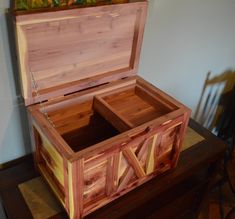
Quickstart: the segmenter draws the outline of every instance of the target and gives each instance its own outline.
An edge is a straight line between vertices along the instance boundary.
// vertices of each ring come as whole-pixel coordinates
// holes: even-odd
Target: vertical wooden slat
[[[109,159],[108,157],[107,168],[106,187],[106,193],[108,197],[110,195],[117,190],[118,182],[119,169],[120,157],[120,152],[116,153],[111,157]]]
[[[146,162],[146,174],[149,174],[153,172],[154,171],[155,163],[155,159],[154,155],[155,147],[158,135],[159,134],[155,134],[153,137],[153,139],[151,145],[148,146],[148,152]]]
[[[133,42],[133,46],[132,50],[133,52],[130,60],[131,66],[132,68],[136,69],[138,68],[139,56],[140,53],[143,36],[147,11],[147,5],[143,5],[137,9],[137,17],[135,25],[135,29]],[[138,60],[137,62],[134,60]]]
[[[68,162],[63,156],[63,166],[64,180],[64,184],[65,200],[65,207],[68,213],[69,213],[69,194],[68,179]]]
[[[35,148],[34,151],[35,149],[34,154],[34,161],[37,167],[37,163],[40,163],[40,151],[41,139],[39,134],[36,129],[32,126],[33,130],[32,129],[32,133],[33,131],[32,136],[35,136],[31,138],[33,139],[31,140],[33,141],[32,144],[33,144]]]
[[[16,36],[17,41],[16,43],[18,47],[19,59],[19,64],[21,71],[21,79],[23,96],[27,105],[31,104],[32,94],[33,91],[31,83],[31,79],[29,74],[24,74],[25,72],[29,72],[29,65],[26,64],[26,60],[28,59],[27,46],[25,35],[21,26],[17,24],[16,27],[16,32],[17,38]],[[23,55],[20,54],[25,54]]]
[[[113,182],[114,184],[113,179],[113,158],[112,156],[108,158],[107,163],[106,179],[106,195],[109,196],[110,196],[111,192],[112,194]]]
[[[77,219],[81,219],[83,215],[83,201],[84,181],[84,160],[82,159],[79,160],[68,164],[69,180],[69,207],[70,211],[69,216],[70,214],[70,218]]]
[[[185,135],[186,129],[188,125],[189,117],[189,113],[187,112],[185,113],[184,113],[183,117],[182,121],[183,119],[182,125],[181,123],[180,129],[177,134],[175,139],[174,148],[174,154],[172,160],[172,168],[175,168],[177,164],[177,162],[179,158],[180,152],[180,148],[182,144],[184,139],[183,136]]]
[[[155,165],[154,163],[155,169],[159,166],[159,160],[158,159],[160,151],[160,147],[162,140],[162,132],[161,132],[159,133],[158,134],[158,138],[156,139],[155,146],[155,150],[154,155],[156,159],[155,160]]]
[[[116,191],[117,189],[118,184],[119,172],[120,163],[121,153],[120,152],[116,153],[113,157],[113,183],[114,181],[113,186],[113,191]]]

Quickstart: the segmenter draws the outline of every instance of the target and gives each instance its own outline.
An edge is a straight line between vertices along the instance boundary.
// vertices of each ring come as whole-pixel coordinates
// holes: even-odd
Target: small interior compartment
[[[160,96],[140,85],[136,84],[137,85],[130,86],[116,90],[111,92],[96,96],[95,99],[95,103],[94,107],[100,114],[110,121],[114,121],[120,119],[126,124],[125,128],[118,126],[118,122],[115,126],[115,122],[113,125],[120,131],[124,131],[134,127],[138,126],[154,119],[158,118],[171,112],[178,109],[175,105],[169,104],[164,98]],[[109,116],[107,112],[108,112],[113,115]]]
[[[75,152],[79,151],[85,148],[117,135],[119,132],[106,120],[97,112],[93,111],[93,101],[87,101],[82,103],[77,104],[50,112],[48,114],[55,128],[68,144]]]

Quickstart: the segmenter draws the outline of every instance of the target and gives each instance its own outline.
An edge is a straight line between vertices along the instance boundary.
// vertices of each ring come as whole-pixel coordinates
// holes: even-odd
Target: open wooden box
[[[32,133],[32,141],[35,148],[35,163],[42,175],[48,183],[66,210],[70,218],[81,218],[108,203],[161,173],[176,167],[182,141],[188,121],[190,113],[188,108],[136,75],[138,68],[139,59],[147,8],[147,1],[140,0],[122,4],[116,4],[93,7],[75,8],[67,10],[15,13],[15,18],[18,47],[19,63],[22,81],[23,95],[29,114]]]

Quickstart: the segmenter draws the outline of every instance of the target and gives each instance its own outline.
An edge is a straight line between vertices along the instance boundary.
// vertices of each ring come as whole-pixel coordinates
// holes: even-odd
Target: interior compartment
[[[120,118],[127,125],[126,129],[132,128],[140,125],[157,118],[167,114],[178,108],[173,105],[168,105],[167,101],[164,101],[164,98],[160,97],[159,95],[155,95],[145,88],[138,84],[137,84],[130,87],[122,88],[111,92],[96,96],[95,104],[94,106],[97,111],[103,116],[110,121],[114,121],[116,119]],[[107,113],[103,113],[106,111],[112,111],[112,118],[108,117]],[[119,130],[123,130],[121,127],[115,126]]]
[[[126,86],[96,95],[94,93],[94,98],[82,102],[80,101],[71,105],[63,106],[63,104],[55,110],[48,112],[48,114],[55,128],[72,149],[75,152],[79,151],[87,147],[91,146],[121,133],[170,113],[177,108],[175,105],[170,104],[162,97],[147,88],[143,85],[137,83],[132,85]]]
[[[93,101],[88,101],[81,103],[61,109],[59,109],[49,113],[48,114],[55,128],[68,144],[72,149],[76,152],[90,146],[112,137],[120,133],[107,121],[98,113],[93,110]]]

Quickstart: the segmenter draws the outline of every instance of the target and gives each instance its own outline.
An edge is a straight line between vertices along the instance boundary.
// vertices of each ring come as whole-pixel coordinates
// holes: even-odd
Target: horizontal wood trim
[[[132,85],[136,83],[136,76],[132,76],[127,78],[126,78],[105,84],[104,84],[77,92],[69,94],[70,95],[62,96],[61,98],[51,99],[51,100],[44,103],[45,109],[48,113],[55,110],[59,109],[62,107],[68,107],[71,105],[78,104],[86,100],[86,101],[91,100],[95,97],[94,96],[102,94],[102,93],[111,91],[111,90],[126,86]],[[27,107],[29,108],[34,111],[35,110],[39,110],[41,105],[37,104]]]

